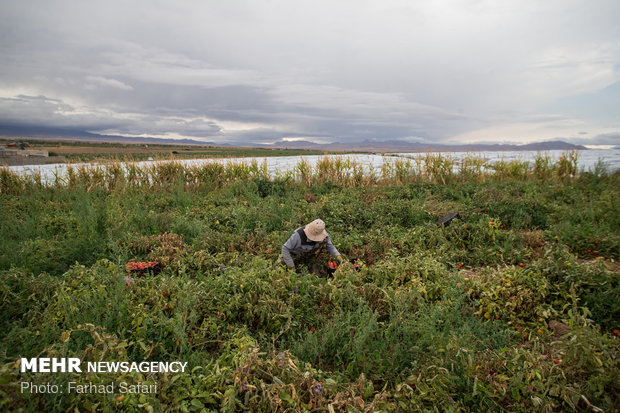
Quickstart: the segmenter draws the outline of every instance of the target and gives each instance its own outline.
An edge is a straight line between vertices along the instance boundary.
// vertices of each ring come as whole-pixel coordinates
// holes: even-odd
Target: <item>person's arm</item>
[[[329,235],[328,233],[326,240],[326,248],[329,253],[339,261],[342,262],[343,260],[342,256],[333,244]]]
[[[297,233],[295,232],[286,242],[282,247],[281,252],[283,259],[285,263],[288,268],[295,268],[295,264],[291,254],[291,252],[298,248],[301,242]]]

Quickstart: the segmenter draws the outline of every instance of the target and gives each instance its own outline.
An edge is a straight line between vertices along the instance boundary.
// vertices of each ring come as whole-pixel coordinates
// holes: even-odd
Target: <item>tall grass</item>
[[[380,171],[380,178],[382,182],[387,183],[407,184],[415,182],[420,179],[421,161],[419,158],[413,159],[410,158],[404,159],[399,158],[392,161],[385,159]]]
[[[294,174],[297,180],[303,184],[303,185],[310,186],[313,180],[312,175],[312,169],[310,165],[307,161],[302,159],[297,164],[294,169]]]
[[[537,180],[545,182],[551,179],[554,171],[554,165],[550,157],[539,152],[534,160],[532,173]]]
[[[427,153],[424,159],[424,166],[425,164],[424,172],[427,179],[433,182],[445,184],[452,181],[454,174],[455,160],[449,155],[444,155],[440,153]]]
[[[571,150],[573,151],[566,152],[560,155],[558,162],[557,174],[560,179],[568,179],[573,177],[577,175],[577,170],[578,152],[575,150]]]
[[[532,175],[528,161],[520,160],[515,160],[509,161],[501,160],[494,163],[492,166],[495,172],[493,176],[495,180],[501,181],[510,179],[521,180],[527,180]]]
[[[0,193],[7,194],[17,194],[21,192],[30,180],[28,177],[24,177],[12,172],[7,168],[0,168]]]
[[[458,173],[460,181],[465,182],[478,182],[482,181],[487,173],[488,169],[488,165],[485,159],[478,156],[468,155],[461,162],[459,166],[459,173]]]
[[[368,178],[374,182],[374,174],[365,172],[362,164],[349,158],[343,157],[328,157],[326,156],[318,160],[315,166],[313,178],[313,183],[324,184],[328,182],[345,187],[352,187],[361,186],[367,182]]]
[[[182,185],[187,189],[215,189],[227,184],[250,181],[257,178],[269,180],[282,176],[291,182],[306,186],[328,183],[345,187],[373,186],[379,184],[407,184],[415,182],[429,182],[447,184],[456,182],[467,183],[479,183],[489,180],[498,181],[548,181],[555,177],[563,180],[572,179],[579,175],[577,168],[578,152],[573,151],[562,154],[555,163],[548,155],[539,153],[532,162],[521,160],[502,160],[490,163],[481,157],[469,155],[459,162],[449,155],[438,153],[428,153],[414,157],[392,160],[385,158],[378,174],[361,163],[348,157],[328,156],[319,159],[314,166],[302,158],[291,171],[275,174],[270,173],[266,162],[260,163],[255,160],[249,163],[232,161],[225,163],[212,162],[199,165],[185,165],[177,161],[160,162],[143,166],[133,163],[112,162],[107,164],[68,166],[65,174],[58,174],[52,182],[43,183],[40,174],[21,176],[5,168],[0,168],[0,193],[14,193],[44,185],[53,186],[83,187],[87,189],[102,188],[109,191],[140,187],[159,187],[174,183]],[[608,171],[602,170],[596,172],[604,175]]]

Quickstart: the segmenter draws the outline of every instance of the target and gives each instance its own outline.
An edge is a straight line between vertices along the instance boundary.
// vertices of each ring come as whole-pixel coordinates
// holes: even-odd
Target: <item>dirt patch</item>
[[[462,269],[458,272],[459,276],[460,276],[464,278],[471,278],[476,277],[480,275],[480,270],[474,269]]]
[[[504,197],[504,193],[496,188],[490,188],[481,192],[476,195],[476,200],[479,202],[486,202],[490,201],[497,202],[501,201]]]
[[[315,203],[317,200],[316,196],[314,194],[310,193],[306,193],[304,196],[305,200],[309,203]]]
[[[381,199],[385,199],[386,197],[384,193],[380,195],[374,192],[367,192],[362,195],[362,199],[365,204],[370,205],[374,203],[378,197]]]
[[[429,214],[433,215],[439,219],[445,215],[449,212],[459,211],[463,205],[456,201],[441,201],[434,199],[428,199],[424,204],[423,209]]]
[[[542,257],[544,254],[545,245],[544,242],[544,235],[543,231],[537,230],[527,231],[529,230],[522,230],[518,233],[521,239],[527,248],[531,249],[537,257]]]
[[[581,259],[576,260],[578,263],[584,265],[598,265],[602,264],[607,271],[615,273],[620,273],[620,262],[613,260],[606,260],[601,257],[597,257],[597,258],[585,260]]]
[[[170,153],[172,149],[166,148],[154,148],[134,146],[122,147],[104,147],[82,146],[60,146],[56,147],[52,146],[48,147],[44,146],[36,149],[48,150],[47,151],[62,155],[73,154],[125,154],[130,153],[134,154],[143,153]]]
[[[557,341],[558,340],[560,339],[570,331],[570,327],[567,325],[561,322],[555,320],[551,320],[548,324],[549,327],[552,332],[553,330],[553,339]]]

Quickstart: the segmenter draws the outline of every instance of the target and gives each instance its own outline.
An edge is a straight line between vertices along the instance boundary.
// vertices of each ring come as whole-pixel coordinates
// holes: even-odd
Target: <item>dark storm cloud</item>
[[[314,137],[327,141],[354,141],[366,139],[452,140],[461,141],[492,140],[502,136],[518,141],[575,135],[586,129],[594,139],[605,140],[620,128],[612,110],[588,112],[599,91],[605,90],[605,99],[618,102],[618,89],[609,87],[620,80],[620,30],[615,17],[620,14],[620,2],[603,0],[595,7],[576,0],[540,2],[468,0],[422,1],[389,0],[385,1],[302,2],[278,0],[266,3],[243,0],[236,2],[202,1],[138,1],[80,2],[56,0],[0,3],[0,121],[5,122],[79,127],[111,134],[192,136],[220,142],[274,141],[282,137]]]
[[[620,146],[620,132],[615,132],[617,133],[611,133],[601,134],[594,137],[590,142],[600,145],[613,145]]]

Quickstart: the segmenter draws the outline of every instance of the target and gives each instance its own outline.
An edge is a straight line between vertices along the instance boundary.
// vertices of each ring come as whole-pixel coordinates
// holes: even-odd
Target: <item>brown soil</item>
[[[133,145],[131,146],[122,147],[116,146],[106,147],[84,146],[45,146],[37,147],[37,149],[46,150],[60,155],[75,154],[122,154],[163,153],[168,154],[174,150],[181,150],[177,148],[146,147]],[[200,148],[200,152],[208,152],[208,149],[204,148]],[[193,151],[190,150],[185,152],[191,153]]]

